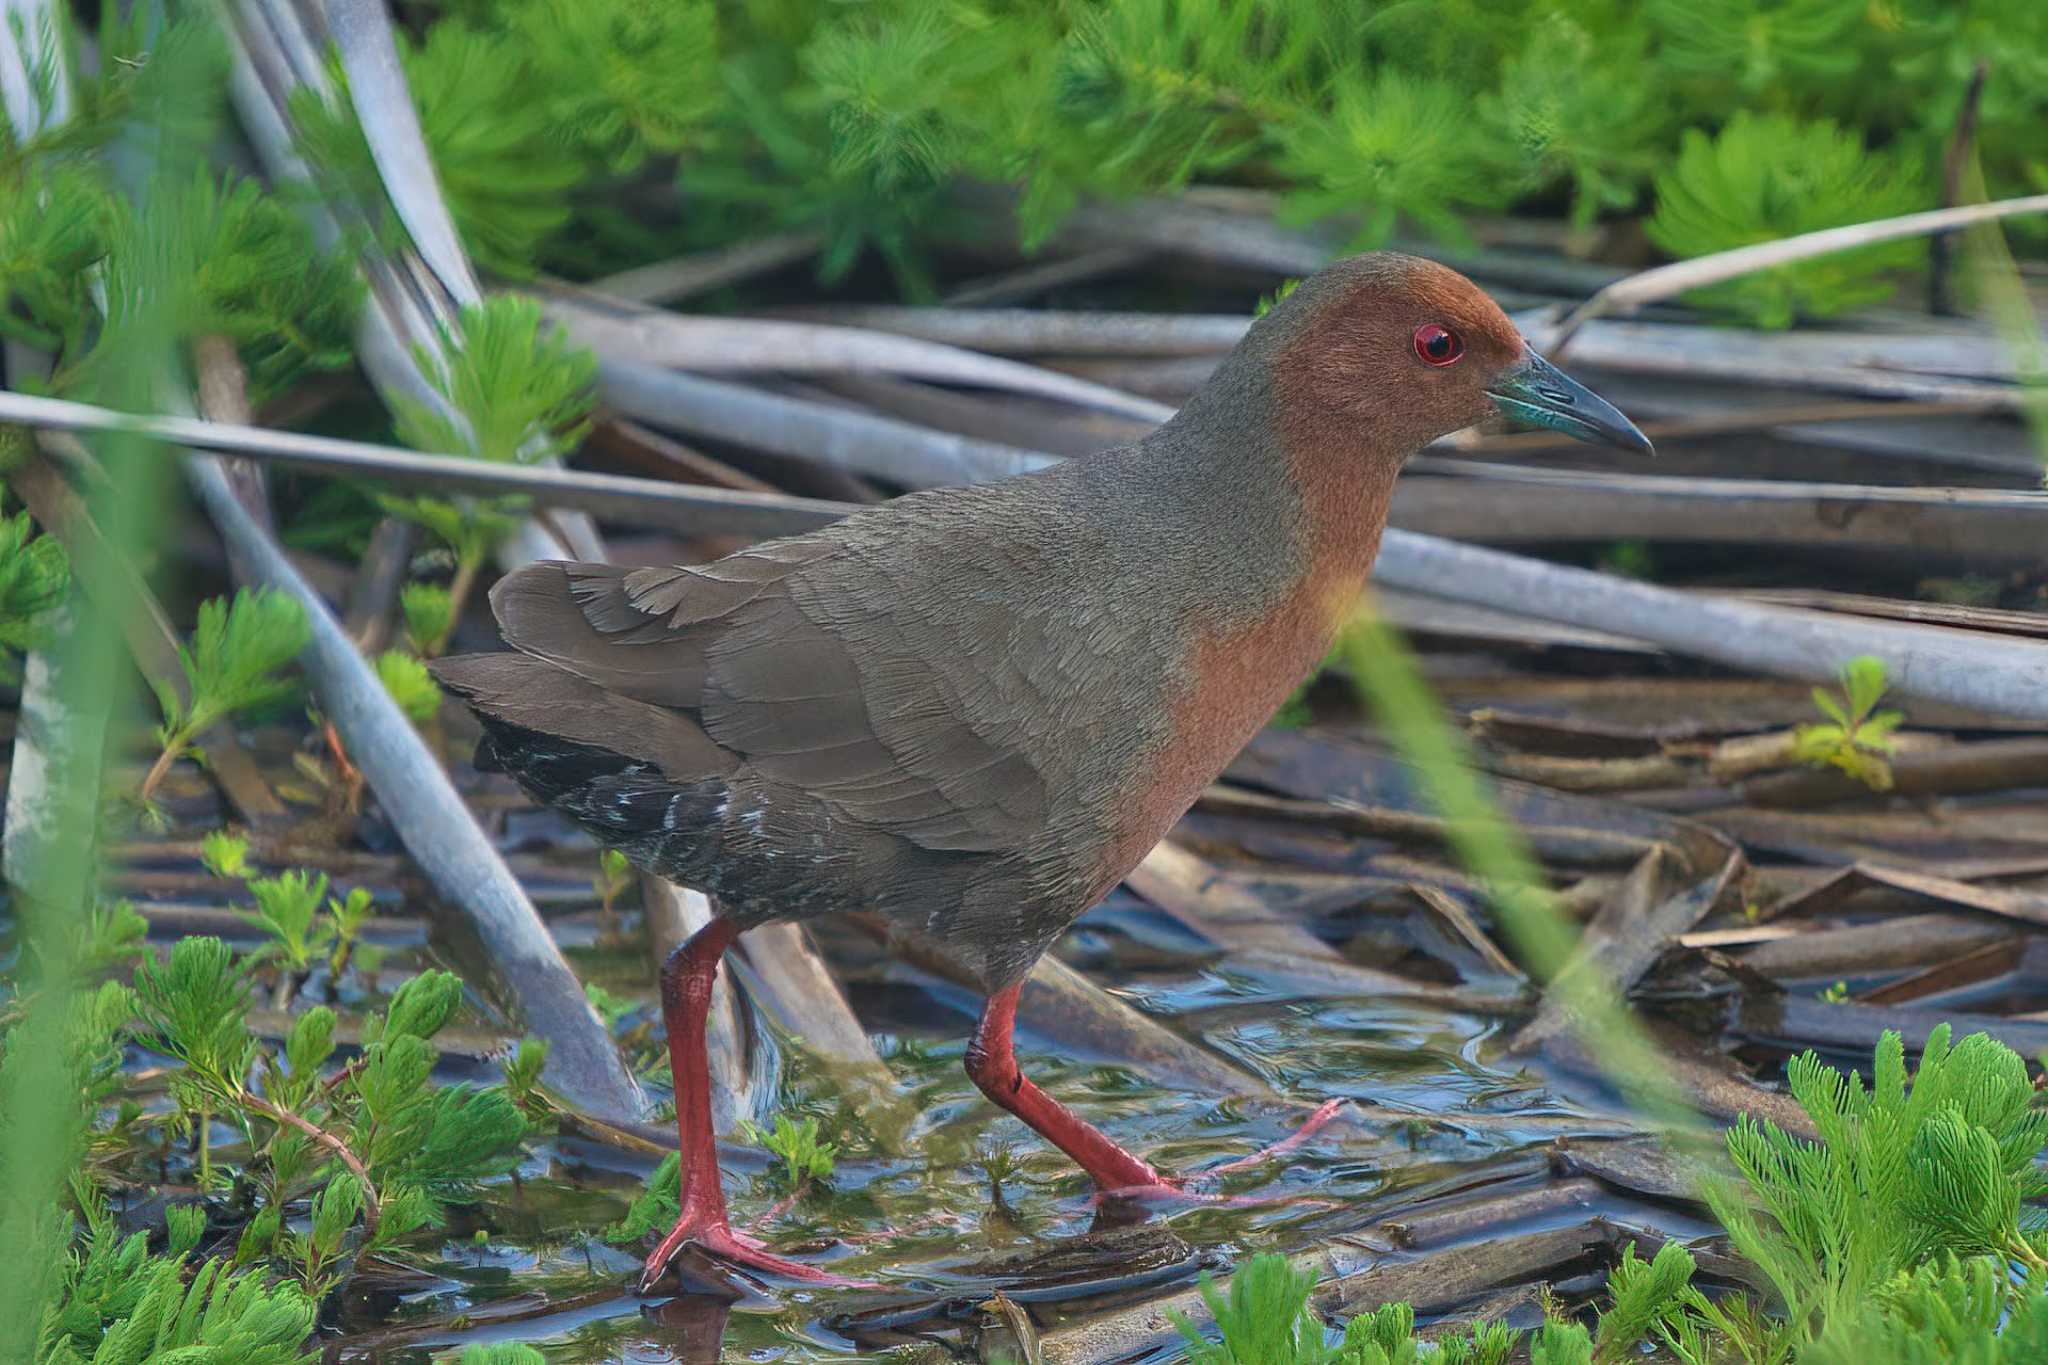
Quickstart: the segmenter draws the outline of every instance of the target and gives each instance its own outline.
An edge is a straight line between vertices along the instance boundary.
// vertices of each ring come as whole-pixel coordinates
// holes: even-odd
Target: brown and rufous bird
[[[997,483],[913,493],[810,534],[760,544],[707,565],[630,569],[597,563],[536,562],[503,578],[490,597],[510,652],[445,659],[435,672],[481,716],[490,753],[527,790],[651,872],[713,895],[719,915],[667,961],[660,976],[682,1144],[680,1220],[646,1262],[645,1291],[686,1241],[755,1270],[819,1279],[817,1268],[772,1255],[729,1229],[711,1129],[704,1027],[711,984],[725,948],[751,925],[850,911],[874,912],[931,941],[972,973],[989,995],[965,1063],[980,1090],[1067,1153],[1105,1192],[1171,1188],[1172,1179],[1109,1140],[1019,1073],[1011,1032],[1021,983],[1038,956],[1151,849],[1325,653],[1369,575],[1401,464],[1433,439],[1498,413],[1648,454],[1650,444],[1621,413],[1534,354],[1500,308],[1460,274],[1419,258],[1373,253],[1332,264],[1273,306],[1177,415],[1140,441]]]

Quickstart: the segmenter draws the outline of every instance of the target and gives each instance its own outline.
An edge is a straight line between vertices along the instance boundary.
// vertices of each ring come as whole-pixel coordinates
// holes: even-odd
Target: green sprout
[[[592,883],[593,890],[601,899],[601,937],[608,941],[617,938],[617,921],[616,900],[633,885],[632,867],[624,855],[615,849],[607,848],[600,853],[598,872]]]
[[[781,1171],[793,1189],[802,1190],[812,1181],[828,1179],[834,1171],[837,1145],[819,1142],[818,1121],[808,1116],[799,1123],[794,1122],[786,1115],[778,1115],[773,1130],[766,1130],[749,1121],[742,1121],[738,1128],[743,1139],[762,1146],[782,1161]]]
[[[34,536],[27,512],[0,519],[0,652],[25,653],[43,643],[52,614],[64,598],[69,582],[68,559],[61,545],[50,536]]]
[[[1825,722],[1799,726],[1794,735],[1793,754],[1800,761],[1819,767],[1833,766],[1875,791],[1887,791],[1893,784],[1892,770],[1885,757],[1897,748],[1893,733],[1903,718],[1899,711],[1874,709],[1888,687],[1883,660],[1868,655],[1855,658],[1843,667],[1840,676],[1842,691],[1840,698],[1819,687],[1812,691],[1815,706],[1828,718]]]
[[[252,878],[248,884],[256,900],[257,910],[243,914],[246,920],[269,935],[269,941],[250,956],[252,961],[278,958],[292,976],[304,975],[332,944],[334,932],[332,924],[323,920],[319,912],[328,887],[327,876],[296,868],[271,877]]]
[[[174,689],[160,684],[157,694],[163,720],[155,735],[162,749],[136,795],[145,808],[174,761],[189,752],[196,737],[217,722],[237,713],[276,703],[290,694],[293,684],[277,675],[305,647],[311,633],[301,604],[284,593],[270,589],[244,590],[228,601],[216,598],[201,605],[191,642],[177,651],[189,695],[182,699]]]
[[[212,830],[203,835],[201,847],[201,862],[212,875],[225,879],[246,879],[255,875],[248,863],[249,844],[246,837],[235,835],[225,830]]]
[[[442,691],[420,658],[404,650],[386,650],[377,657],[375,665],[378,676],[386,690],[413,725],[424,726],[438,714],[443,698]]]
[[[575,347],[543,320],[536,302],[502,294],[464,309],[437,354],[421,348],[415,358],[439,400],[432,404],[395,399],[398,435],[416,449],[502,463],[529,463],[565,454],[582,439],[592,405],[596,362],[590,351]],[[420,596],[415,603],[423,627],[427,616],[437,617],[440,628],[432,639],[417,642],[430,658],[445,649],[492,546],[516,526],[526,501],[517,497],[453,499],[384,495],[379,500],[387,513],[423,526],[450,546],[457,560],[445,608]]]
[[[424,657],[432,657],[437,645],[448,637],[453,625],[453,602],[447,586],[425,582],[409,582],[400,591],[400,603],[408,640],[414,652]]]

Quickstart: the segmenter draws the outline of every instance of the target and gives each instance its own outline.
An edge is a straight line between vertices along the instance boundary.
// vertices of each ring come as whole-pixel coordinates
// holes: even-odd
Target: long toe
[[[1251,1207],[1297,1204],[1308,1206],[1328,1205],[1330,1201],[1313,1197],[1252,1195],[1228,1196],[1198,1188],[1217,1177],[1247,1169],[1284,1156],[1306,1143],[1340,1114],[1346,1101],[1334,1098],[1318,1107],[1294,1132],[1279,1141],[1246,1156],[1184,1177],[1161,1173],[1156,1180],[1114,1187],[1098,1187],[1097,1199],[1126,1201],[1144,1205],[1203,1204]]]
[[[1346,1102],[1341,1099],[1331,1099],[1319,1106],[1293,1133],[1277,1142],[1255,1152],[1204,1172],[1203,1176],[1214,1176],[1249,1168],[1288,1154],[1311,1139],[1324,1127],[1339,1115]]]
[[[841,1276],[810,1264],[768,1252],[756,1239],[736,1233],[725,1225],[708,1222],[696,1225],[680,1223],[668,1233],[648,1257],[638,1286],[641,1295],[651,1295],[684,1245],[693,1245],[717,1261],[754,1274],[824,1287],[849,1288],[875,1288],[875,1283]]]

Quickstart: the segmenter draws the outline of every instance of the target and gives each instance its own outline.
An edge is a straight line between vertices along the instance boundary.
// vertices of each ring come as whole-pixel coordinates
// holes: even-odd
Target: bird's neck
[[[1355,607],[1379,544],[1401,455],[1360,447],[1370,433],[1288,429],[1269,420],[1232,420],[1260,409],[1240,403],[1221,413],[1192,410],[1145,442],[1131,471],[1157,516],[1186,544],[1176,555],[1186,587],[1177,595],[1187,640],[1185,722],[1206,732],[1185,754],[1197,766],[1213,762],[1218,769],[1314,669]]]
[[[1255,389],[1202,393],[1174,420],[1132,450],[1131,466],[1120,476],[1139,491],[1136,502],[1173,523],[1190,544],[1185,552],[1199,580],[1230,599],[1215,601],[1214,621],[1254,620],[1313,604],[1321,640],[1305,666],[1315,663],[1368,577],[1390,506],[1396,476],[1410,451],[1384,448],[1372,424],[1277,420],[1268,394]]]

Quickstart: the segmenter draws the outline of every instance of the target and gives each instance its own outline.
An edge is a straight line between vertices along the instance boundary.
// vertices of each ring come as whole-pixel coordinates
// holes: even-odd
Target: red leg
[[[1104,1193],[1178,1193],[1178,1183],[1104,1136],[1023,1076],[1015,1061],[1012,1038],[1015,1012],[1021,985],[1012,985],[989,998],[964,1058],[967,1074],[991,1101],[1013,1114],[1073,1159]]]
[[[680,1213],[676,1223],[647,1259],[639,1288],[647,1295],[685,1243],[692,1242],[719,1259],[765,1273],[814,1282],[845,1284],[844,1280],[809,1265],[769,1254],[755,1241],[731,1230],[721,1184],[711,1118],[710,1087],[705,1032],[712,989],[721,957],[741,930],[724,917],[716,917],[670,955],[661,972],[662,1003],[668,1038],[680,1140]]]

